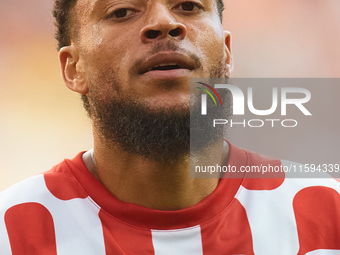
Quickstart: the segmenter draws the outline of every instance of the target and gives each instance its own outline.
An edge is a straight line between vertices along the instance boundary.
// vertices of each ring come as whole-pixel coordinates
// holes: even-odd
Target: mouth
[[[148,71],[166,71],[171,70],[182,69],[181,65],[175,63],[172,63],[168,64],[161,64],[157,66],[153,67]]]
[[[139,74],[143,75],[143,74],[155,72],[164,72],[178,70],[182,70],[191,71],[195,69],[196,69],[196,64],[194,60],[188,56],[184,54],[176,52],[163,52],[154,55],[146,59],[140,66],[139,70]]]

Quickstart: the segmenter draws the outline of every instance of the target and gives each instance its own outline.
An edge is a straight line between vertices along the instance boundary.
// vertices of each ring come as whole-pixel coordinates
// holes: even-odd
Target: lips
[[[151,56],[141,63],[139,70],[139,74],[144,74],[149,72],[153,72],[162,71],[162,72],[180,69],[185,69],[190,71],[196,68],[194,60],[188,56],[184,54],[176,52],[162,52],[164,53],[159,53]]]

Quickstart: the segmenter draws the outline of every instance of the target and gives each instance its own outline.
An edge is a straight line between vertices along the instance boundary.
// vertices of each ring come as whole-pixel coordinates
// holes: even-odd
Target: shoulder
[[[244,154],[244,160],[241,166],[246,167],[246,171],[238,193],[236,197],[249,212],[255,212],[255,218],[259,218],[259,215],[271,215],[276,214],[282,216],[288,213],[293,218],[302,222],[302,219],[308,219],[305,224],[317,224],[322,217],[326,219],[332,219],[337,218],[340,210],[340,181],[329,173],[323,172],[311,172],[306,169],[303,173],[304,166],[306,165],[290,161],[277,159],[272,157],[262,156],[254,152],[238,148],[234,148],[239,155]]]
[[[55,199],[60,200],[69,200],[73,198],[85,198],[87,196],[72,173],[70,164],[76,164],[81,154],[78,154],[73,160],[65,160],[55,166],[50,170],[22,181],[1,192],[0,193],[0,213],[4,214],[8,209],[17,205],[37,203],[45,206]]]
[[[95,236],[100,236],[101,226],[98,215],[100,208],[88,195],[78,180],[75,176],[76,172],[79,175],[86,173],[86,168],[82,161],[82,157],[79,153],[74,159],[66,160],[55,166],[51,170],[25,180],[7,189],[0,193],[0,246],[1,254],[11,254],[11,250],[17,254],[37,254],[43,250],[45,254],[54,254],[57,246],[61,250],[66,250],[68,254],[95,254],[94,248],[90,245],[86,238],[98,241]],[[82,233],[87,233],[80,238],[79,238]],[[103,248],[95,246],[97,250]],[[98,243],[102,244],[101,239]]]
[[[278,172],[274,170],[274,175],[263,173],[256,174],[254,179],[254,174],[247,174],[243,180],[239,190],[235,197],[244,208],[252,234],[254,248],[258,251],[262,251],[265,254],[273,254],[279,249],[285,254],[296,254],[300,247],[301,254],[320,249],[340,249],[339,243],[340,227],[338,223],[340,208],[340,183],[330,175],[325,173],[322,177],[316,178],[312,176],[300,178],[289,173],[289,169],[294,166],[299,167],[301,164],[293,162],[264,157],[253,152],[243,151],[248,157],[254,159],[247,162],[247,166],[265,166],[268,172],[270,167],[277,166]],[[283,167],[287,168],[282,172]]]

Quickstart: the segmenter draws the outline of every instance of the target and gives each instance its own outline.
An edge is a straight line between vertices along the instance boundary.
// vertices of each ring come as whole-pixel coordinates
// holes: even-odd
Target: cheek
[[[220,56],[225,53],[224,49],[225,49],[224,37],[222,27],[218,20],[213,20],[212,22],[205,27],[205,29],[200,32],[202,37],[202,39],[204,35],[203,43],[207,52],[208,56]]]
[[[104,38],[102,30],[102,23],[100,22],[94,25],[93,24],[92,31],[92,48],[99,47],[102,43]]]
[[[87,47],[86,48],[87,55],[90,56],[89,60],[99,61],[103,64],[113,67],[120,67],[124,59],[127,52],[128,45],[128,41],[123,38],[118,32],[108,28],[107,29],[107,25],[103,24],[103,22],[99,22],[91,27],[86,35],[87,39],[84,40],[85,44],[82,45]]]
[[[128,40],[127,41],[128,37],[118,36],[114,36],[114,33],[108,33],[103,35],[103,39],[96,49],[98,56],[100,56],[102,62],[109,67],[111,67],[114,72],[119,76],[125,75],[125,73],[129,70],[131,62],[133,57],[136,52],[130,49],[136,49],[136,47],[130,44],[132,40]]]
[[[223,30],[217,29],[215,25],[206,25],[198,27],[192,30],[196,31],[195,33],[195,39],[192,41],[196,49],[199,49],[201,56],[202,61],[206,63],[208,67],[215,64],[217,65],[221,63],[225,57],[225,45],[224,41]]]

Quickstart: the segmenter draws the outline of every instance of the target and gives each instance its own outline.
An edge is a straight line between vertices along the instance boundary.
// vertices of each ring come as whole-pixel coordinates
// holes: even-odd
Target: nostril
[[[176,37],[180,35],[181,33],[181,28],[177,27],[179,28],[174,29],[169,31],[169,35],[173,37]]]
[[[148,39],[154,39],[158,37],[161,33],[161,31],[155,30],[150,30],[146,32],[146,35]]]

